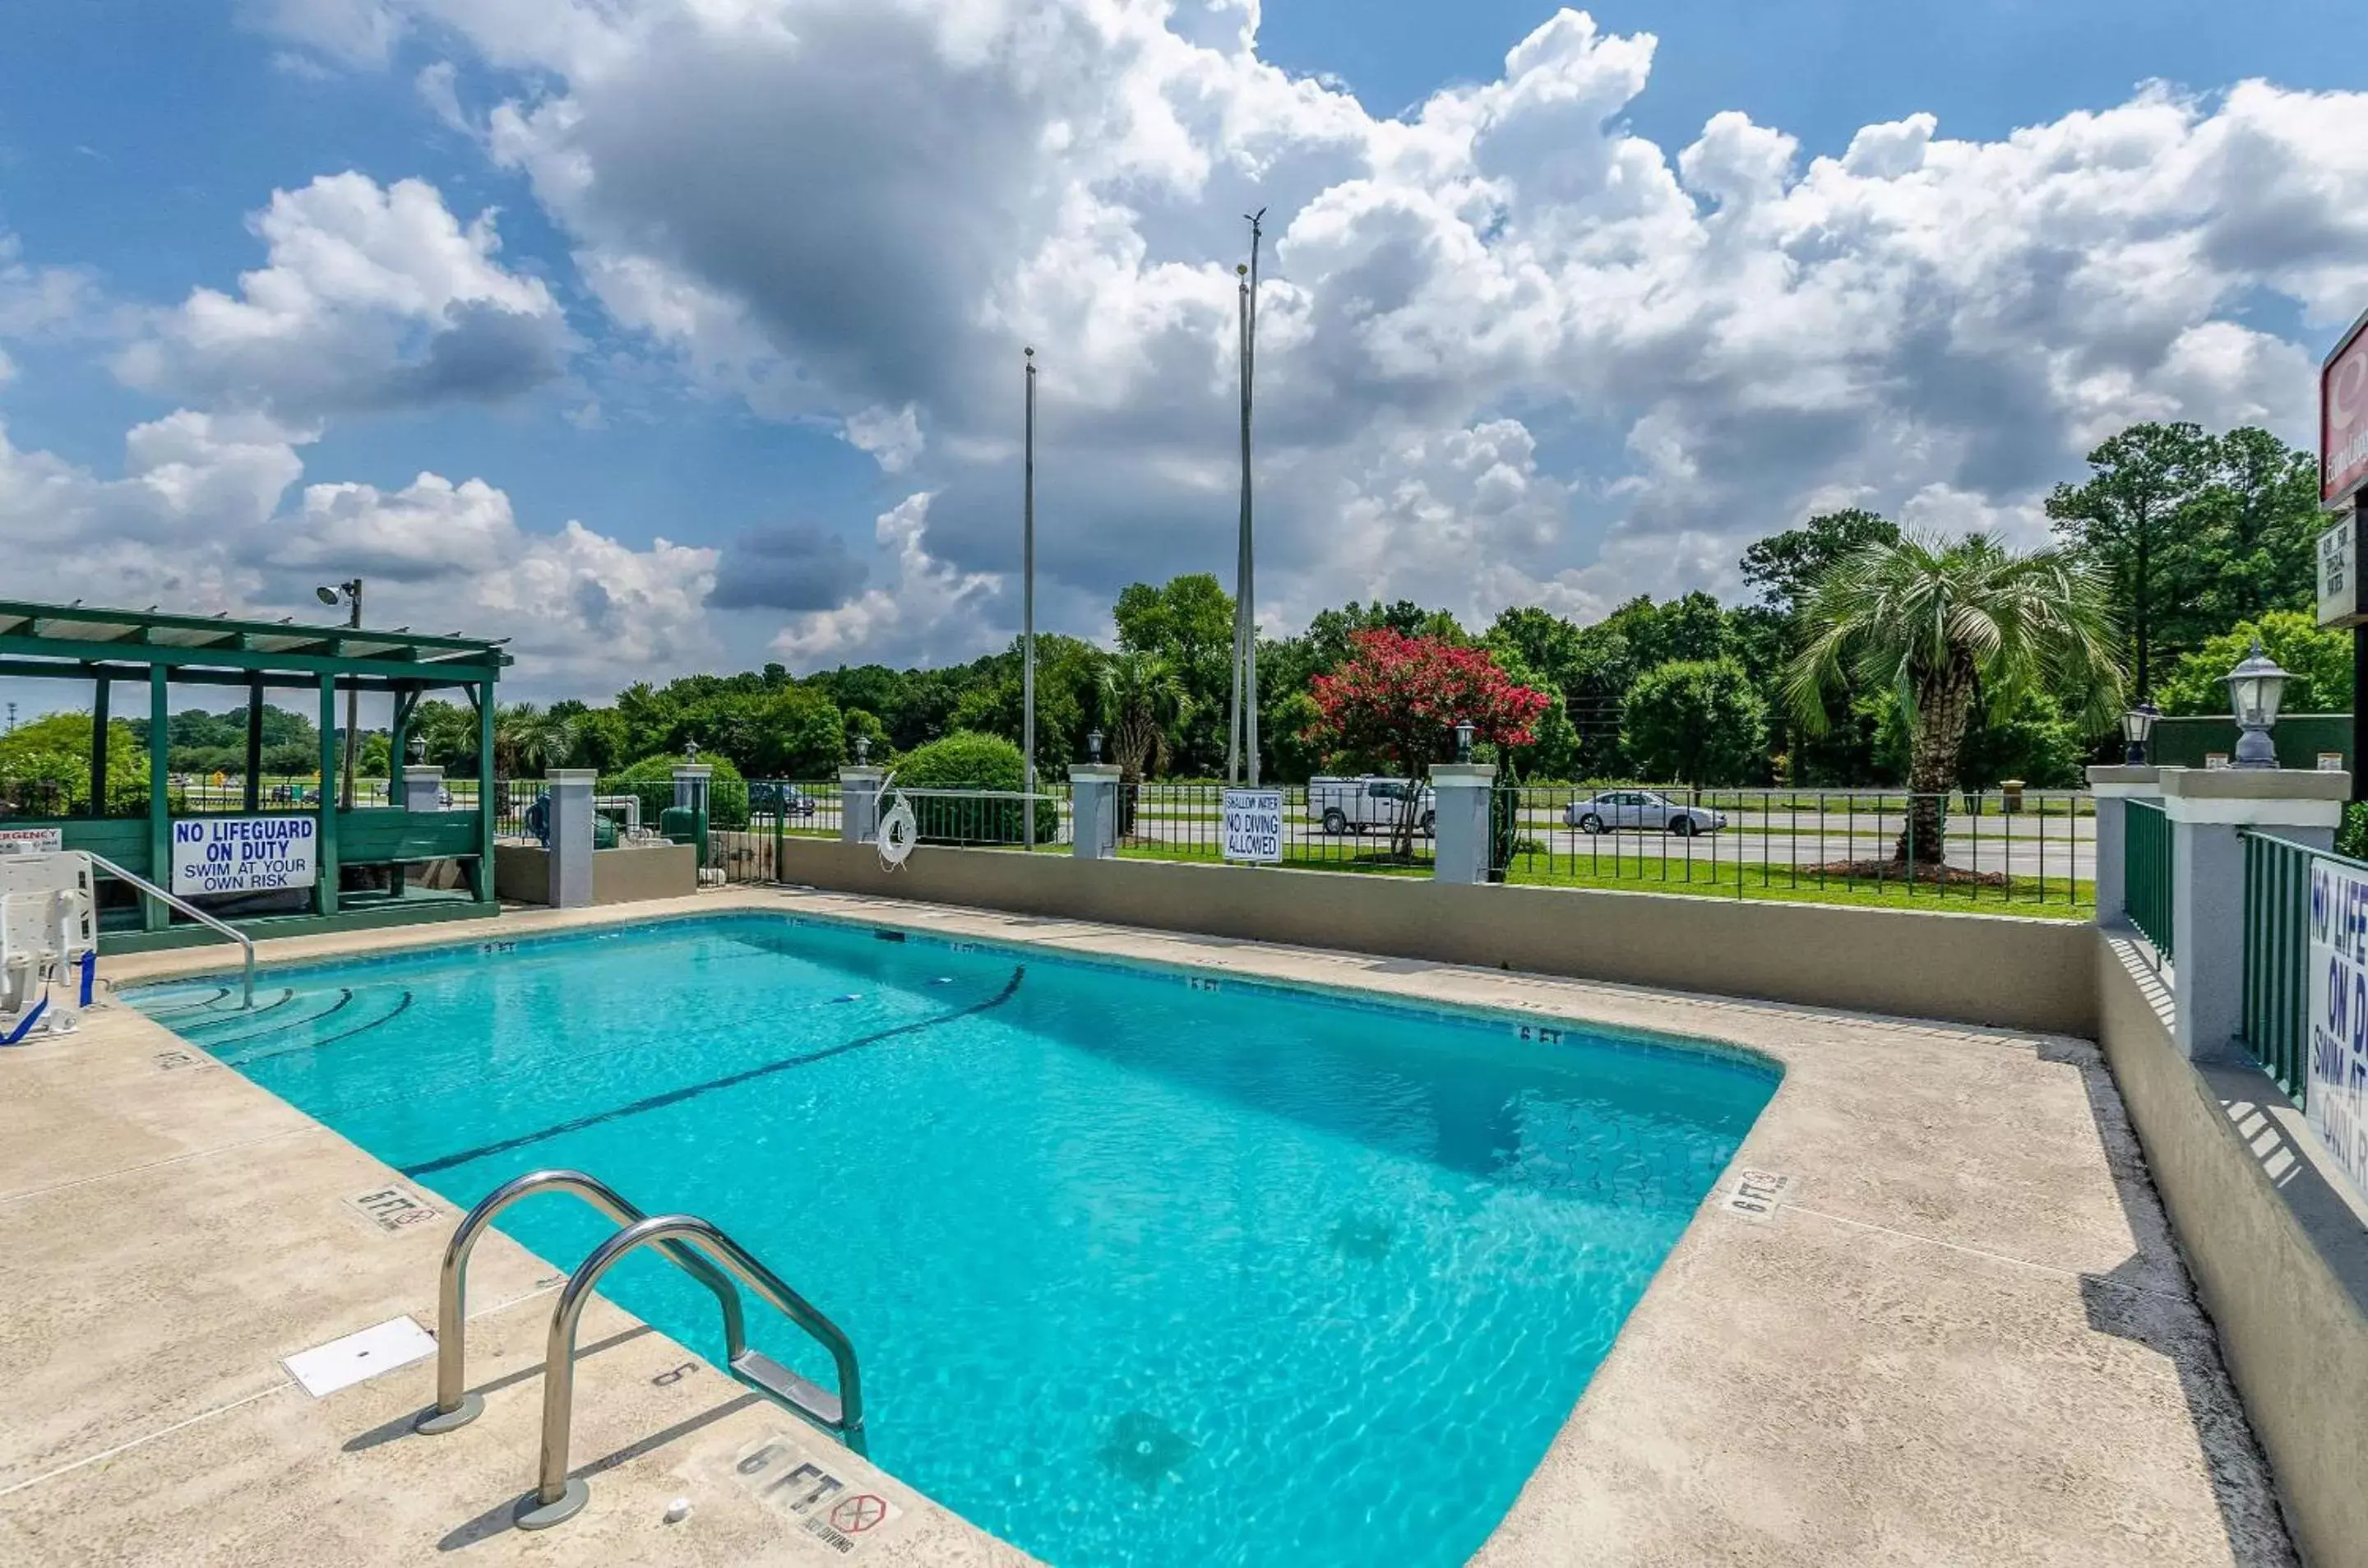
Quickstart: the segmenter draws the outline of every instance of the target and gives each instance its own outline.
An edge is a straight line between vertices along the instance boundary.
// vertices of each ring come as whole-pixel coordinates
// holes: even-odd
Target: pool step
[[[746,1348],[730,1359],[729,1366],[733,1375],[782,1404],[826,1426],[837,1427],[842,1417],[840,1398],[754,1348]]]

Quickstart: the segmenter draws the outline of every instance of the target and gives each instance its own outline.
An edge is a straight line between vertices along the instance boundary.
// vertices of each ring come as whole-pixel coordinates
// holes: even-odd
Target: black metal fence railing
[[[1914,794],[1884,791],[1527,786],[1497,791],[1492,866],[1507,881],[1576,886],[1649,886],[1742,897],[1841,898],[1847,902],[2021,904],[2070,912],[2094,905],[2095,819],[2089,797],[2070,792]]]
[[[1282,803],[1281,864],[1313,869],[1403,873],[1429,871],[1434,861],[1435,801],[1429,788],[1414,789],[1391,779],[1318,780],[1311,784],[1276,787]],[[1223,861],[1224,784],[1144,782],[1119,787],[1116,848],[1121,858]]]
[[[710,858],[712,869],[721,870],[728,883],[767,882],[789,880],[780,846],[791,838],[838,838],[843,819],[840,788],[837,781],[749,780],[746,785],[747,818],[746,827],[711,830]]]

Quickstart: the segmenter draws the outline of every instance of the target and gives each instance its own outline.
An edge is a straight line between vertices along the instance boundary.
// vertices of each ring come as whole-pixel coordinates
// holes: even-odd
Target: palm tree
[[[1120,833],[1132,832],[1138,791],[1132,788],[1167,765],[1170,733],[1189,722],[1195,707],[1176,667],[1159,654],[1125,652],[1101,662],[1095,674],[1096,709],[1107,729],[1110,758],[1121,768]]]
[[[1813,636],[1793,660],[1786,692],[1801,731],[1814,736],[1827,728],[1826,695],[1844,684],[1892,692],[1911,736],[1909,820],[1895,848],[1894,861],[1940,869],[1944,848],[1943,804],[1956,777],[1959,752],[1976,703],[2001,716],[2033,690],[2085,694],[2080,715],[2102,727],[2118,709],[2122,677],[2112,653],[2116,634],[2102,580],[2089,568],[2057,549],[2017,554],[1986,533],[1951,542],[1913,533],[1894,542],[1871,544],[1839,562],[1816,585],[1803,616]]]
[[[494,726],[496,771],[504,777],[515,777],[523,771],[541,770],[564,760],[573,749],[575,728],[572,719],[553,714],[529,701],[496,707]]]

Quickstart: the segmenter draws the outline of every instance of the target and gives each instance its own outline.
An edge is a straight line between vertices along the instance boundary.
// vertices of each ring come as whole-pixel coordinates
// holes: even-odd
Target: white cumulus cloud
[[[1683,148],[1640,138],[1623,117],[1652,74],[1657,43],[1565,9],[1510,44],[1497,80],[1444,88],[1401,118],[1375,118],[1338,87],[1285,74],[1257,53],[1258,8],[1136,0],[388,0],[496,72],[498,100],[470,111],[492,158],[529,178],[602,308],[701,381],[770,417],[827,421],[928,497],[890,512],[875,585],[837,609],[791,619],[777,646],[795,658],[953,656],[1000,642],[1016,620],[1019,352],[1032,344],[1043,367],[1038,529],[1046,604],[1103,604],[1129,578],[1231,566],[1237,213],[1267,210],[1258,408],[1262,604],[1288,616],[1366,591],[1403,592],[1480,616],[1508,601],[1594,609],[1635,590],[1728,585],[1742,544],[1836,501],[2033,528],[2037,501],[2098,437],[2136,417],[2258,422],[2307,438],[2313,353],[2258,324],[2295,315],[2324,335],[2368,301],[2368,93],[2305,93],[2252,81],[2198,95],[2158,86],[1993,141],[1957,137],[1930,113],[1862,128],[1839,156],[1810,156],[1785,130],[1722,112]]]
[[[199,287],[178,308],[156,313],[150,330],[119,357],[118,370],[131,384],[196,401],[265,408],[291,418],[456,401],[489,401],[516,396],[557,375],[570,342],[562,310],[542,280],[504,269],[491,211],[462,224],[432,186],[414,178],[381,187],[364,175],[350,172],[317,178],[301,189],[277,191],[252,225],[268,248],[268,266],[242,275],[236,295]]]

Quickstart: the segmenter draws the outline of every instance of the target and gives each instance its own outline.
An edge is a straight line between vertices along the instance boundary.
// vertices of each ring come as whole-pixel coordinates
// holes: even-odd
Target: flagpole
[[[1037,371],[1031,347],[1025,348],[1025,443],[1023,507],[1023,795],[1024,843],[1031,851],[1035,845],[1035,801],[1037,777],[1035,744],[1035,645],[1033,610],[1034,527],[1034,445]]]
[[[1226,781],[1232,785],[1242,782],[1242,744],[1244,733],[1244,669],[1243,604],[1248,583],[1247,522],[1248,518],[1247,475],[1248,411],[1247,387],[1248,344],[1248,290],[1246,267],[1237,267],[1237,358],[1242,387],[1240,415],[1243,449],[1242,492],[1237,519],[1235,598],[1230,660],[1231,688],[1228,719]]]
[[[1245,745],[1247,782],[1254,787],[1260,781],[1260,751],[1258,733],[1259,696],[1257,671],[1257,637],[1251,459],[1251,418],[1254,398],[1258,294],[1263,208],[1250,217],[1251,248],[1247,299],[1242,400],[1242,587],[1239,608],[1242,622]]]

